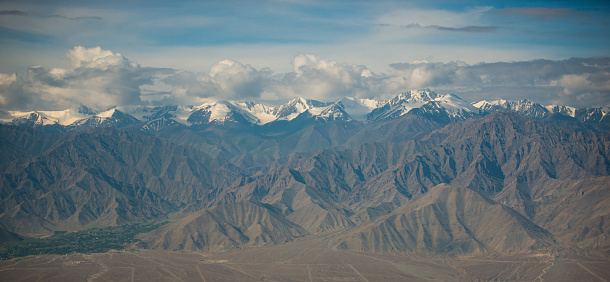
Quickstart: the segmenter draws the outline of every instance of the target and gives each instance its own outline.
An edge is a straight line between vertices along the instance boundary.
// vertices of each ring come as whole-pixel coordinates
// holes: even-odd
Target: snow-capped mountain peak
[[[318,113],[314,114],[314,115],[318,120],[321,119],[325,121],[345,120],[349,120],[353,118],[338,104],[334,103],[326,107],[320,109],[322,110]],[[321,108],[316,108],[319,109]]]
[[[468,112],[477,113],[480,111],[475,107],[466,101],[457,96],[453,94],[447,94],[445,95],[441,95],[434,99],[435,101],[439,102],[439,105],[447,110],[447,112],[453,115],[458,115],[463,112]]]
[[[556,105],[544,106],[526,99],[518,101],[504,100],[487,101],[483,100],[472,104],[453,94],[438,94],[430,90],[420,90],[403,92],[386,101],[380,101],[350,97],[344,97],[332,103],[327,103],[300,97],[295,98],[282,105],[274,107],[252,102],[220,101],[211,99],[198,106],[169,105],[165,106],[117,106],[101,112],[97,112],[84,106],[58,111],[38,111],[24,112],[12,111],[8,112],[10,119],[6,118],[2,122],[35,127],[44,127],[54,131],[61,131],[85,128],[110,126],[121,127],[142,123],[146,131],[160,130],[169,126],[187,126],[214,123],[219,125],[228,122],[234,122],[249,126],[261,125],[279,121],[290,121],[298,117],[300,121],[311,119],[324,122],[340,120],[350,120],[369,121],[393,119],[408,113],[443,122],[451,122],[486,114],[495,111],[511,111],[536,119],[551,117],[555,114],[573,118],[583,122],[600,122],[608,120],[606,111],[601,108],[589,108],[577,109],[573,107]]]
[[[552,105],[551,105],[544,107],[552,113],[557,113],[568,116],[575,117],[576,115],[576,111],[577,109],[573,107],[568,106]]]
[[[369,99],[362,99],[351,97],[345,97],[334,103],[342,108],[352,119],[359,120],[366,120],[366,115],[378,107],[380,103],[378,101]]]
[[[52,120],[40,113],[33,111],[35,112],[8,112],[12,115],[17,117],[12,121],[13,124],[20,125],[41,126],[48,125],[57,124],[57,120]]]
[[[262,104],[258,104],[251,102],[234,102],[235,105],[246,111],[250,114],[255,117],[259,120],[258,124],[265,124],[273,121],[277,118],[273,113],[275,109],[274,107],[270,107]]]
[[[95,115],[96,117],[103,118],[108,118],[112,117],[115,113],[116,112],[116,108],[113,108],[106,111],[100,113]]]
[[[302,113],[308,110],[314,115],[315,115],[321,112],[323,108],[327,106],[327,104],[319,101],[309,99],[305,99],[301,97],[298,97],[291,100],[285,104],[277,107],[273,113],[276,117],[277,120],[291,120],[295,118]]]
[[[116,128],[124,127],[142,122],[140,120],[113,107],[113,108],[107,110],[99,113],[93,116],[78,120],[71,124],[70,126],[75,128],[82,129],[98,127],[118,127]]]
[[[419,90],[403,92],[392,99],[387,103],[393,104],[402,103],[419,104],[423,104],[430,101],[435,100],[439,95],[428,89]]]
[[[440,95],[428,89],[424,90],[410,91],[402,93],[391,99],[385,102],[380,103],[380,106],[372,111],[367,116],[368,120],[387,119],[394,118],[408,113],[414,109],[418,109],[430,103],[435,103],[434,109],[444,109],[444,112],[452,117],[469,117],[479,112],[476,108],[464,100],[453,94]]]
[[[69,125],[77,121],[91,116],[87,114],[81,113],[80,109],[65,109],[67,110],[53,111],[38,111],[24,112],[14,111],[8,112],[16,119],[26,119],[39,125],[47,125],[58,124],[64,126]]]
[[[190,115],[187,120],[190,124],[204,124],[213,122],[215,123],[222,124],[228,121],[244,122],[254,124],[260,124],[260,120],[255,116],[240,107],[229,101],[222,100],[217,102],[211,101],[194,108],[195,109]]]
[[[550,114],[549,110],[540,104],[531,101],[526,99],[519,101],[510,101],[501,99],[489,102],[487,101],[481,101],[472,105],[476,107],[485,112],[502,111],[512,111],[528,116],[536,118],[541,118],[545,117]]]

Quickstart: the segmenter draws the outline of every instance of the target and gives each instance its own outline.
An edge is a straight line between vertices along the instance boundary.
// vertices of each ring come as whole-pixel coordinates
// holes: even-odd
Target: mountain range
[[[566,106],[545,106],[526,100],[470,103],[452,94],[439,95],[427,89],[402,93],[386,101],[346,98],[330,103],[298,98],[276,107],[247,102],[213,101],[198,106],[114,107],[100,113],[84,107],[62,111],[10,112],[15,118],[0,126],[0,240],[5,241],[93,227],[112,226],[161,219],[171,222],[142,236],[141,247],[171,250],[223,250],[281,244],[319,234],[330,235],[329,248],[373,252],[402,252],[424,254],[504,254],[528,252],[546,253],[564,249],[610,251],[609,231],[610,201],[610,116],[601,108],[577,109]]]
[[[189,126],[195,126],[211,124],[222,124],[232,122],[253,126],[271,125],[296,119],[312,118],[317,121],[375,121],[395,118],[413,111],[423,115],[428,114],[435,115],[439,118],[447,117],[453,121],[461,120],[498,111],[512,111],[536,119],[542,119],[557,115],[583,122],[602,123],[608,121],[607,110],[600,108],[586,108],[578,109],[568,106],[550,105],[546,106],[526,100],[518,101],[499,100],[470,103],[453,94],[440,95],[427,89],[423,90],[404,92],[386,101],[346,97],[334,102],[327,103],[309,99],[295,98],[280,106],[270,106],[248,102],[222,101],[210,101],[198,106],[159,106],[155,107],[135,106],[113,107],[105,111],[97,112],[84,106],[78,108],[59,111],[35,111],[29,112],[9,111],[11,118],[3,120],[13,124],[47,128],[51,130],[77,130],[95,127],[125,127],[136,124],[149,124],[154,121],[165,120]]]

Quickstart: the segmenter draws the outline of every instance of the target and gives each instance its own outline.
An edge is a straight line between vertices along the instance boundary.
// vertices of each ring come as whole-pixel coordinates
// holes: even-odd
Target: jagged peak
[[[550,106],[545,106],[546,109],[553,113],[557,113],[573,117],[575,117],[577,108],[572,107],[568,106],[554,105],[548,105]]]
[[[434,102],[436,107],[455,117],[473,116],[467,111],[475,115],[489,113],[495,111],[514,111],[535,118],[544,118],[554,114],[559,114],[576,118],[583,121],[599,121],[608,113],[607,109],[588,108],[578,109],[570,106],[554,105],[545,106],[528,99],[514,100],[497,99],[492,101],[488,100],[483,100],[473,103],[469,103],[455,94],[438,94],[429,89],[408,90],[400,93],[388,100],[384,101],[346,96],[329,103],[305,98],[300,96],[293,98],[284,104],[277,106],[269,106],[262,103],[247,101],[218,100],[213,98],[206,99],[200,106],[124,106],[114,107],[98,112],[84,105],[60,111],[34,111],[26,112],[8,111],[10,119],[6,117],[5,122],[10,122],[20,119],[28,124],[38,123],[43,125],[58,124],[65,126],[70,126],[91,117],[104,118],[111,118],[118,111],[130,115],[141,121],[148,121],[163,116],[173,119],[188,126],[192,124],[187,120],[189,116],[199,110],[210,111],[210,120],[223,121],[236,113],[247,122],[260,125],[280,120],[291,120],[307,110],[312,116],[329,113],[335,105],[339,107],[352,119],[365,121],[366,120],[389,119],[404,115],[414,109],[423,107],[429,103]]]
[[[95,115],[96,117],[105,118],[109,118],[113,116],[117,110],[116,108],[112,108],[106,111],[101,112]]]
[[[478,102],[473,102],[472,105],[477,108],[482,108],[483,106],[491,104],[491,103],[485,100],[482,100]]]
[[[300,97],[296,97],[290,100],[287,104],[291,105],[300,104],[307,105],[307,99],[304,98],[299,96]]]
[[[419,90],[412,90],[399,94],[399,96],[403,97],[407,97],[407,99],[416,100],[434,100],[439,95],[429,89],[421,89]]]
[[[401,104],[422,104],[433,100],[437,98],[438,94],[428,89],[423,89],[419,90],[410,90],[399,94],[387,101],[381,103],[381,106],[387,105],[391,106]]]
[[[376,108],[379,106],[380,102],[376,100],[372,99],[363,98],[359,98],[346,96],[333,103],[345,106],[354,105],[360,105],[365,106],[371,108]]]
[[[77,109],[77,112],[86,115],[94,115],[98,113],[98,112],[84,105],[80,105]]]

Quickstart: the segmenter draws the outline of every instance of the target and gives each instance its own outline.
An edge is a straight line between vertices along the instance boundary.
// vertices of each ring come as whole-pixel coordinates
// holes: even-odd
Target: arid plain
[[[610,261],[600,253],[579,254],[571,250],[558,250],[551,254],[528,253],[497,257],[491,256],[429,256],[402,254],[386,254],[340,250],[332,247],[332,238],[322,236],[293,241],[287,244],[214,253],[165,251],[139,249],[93,254],[47,255],[0,261],[0,281],[608,281],[610,277]]]

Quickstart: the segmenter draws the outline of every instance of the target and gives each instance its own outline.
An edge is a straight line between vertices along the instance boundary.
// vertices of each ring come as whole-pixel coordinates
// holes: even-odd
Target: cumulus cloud
[[[103,50],[101,47],[87,48],[80,46],[76,46],[73,50],[69,50],[66,55],[71,62],[74,68],[94,68],[106,70],[110,67],[117,66],[125,66],[135,68],[139,66],[135,63],[130,61],[119,53],[114,53],[109,50]]]
[[[467,99],[474,101],[481,99],[523,99],[527,98],[542,103],[551,103],[571,105],[579,107],[588,107],[597,105],[610,106],[610,89],[609,84],[610,58],[571,58],[573,59],[555,61],[551,60],[540,60],[513,62],[482,63],[471,65],[461,62],[437,63],[427,62],[399,63],[390,65],[394,70],[402,74],[408,81],[409,88],[432,88],[444,91],[457,93]]]
[[[282,75],[281,77],[264,92],[267,94],[274,94],[269,97],[291,98],[297,96],[316,99],[324,101],[330,101],[338,99],[345,96],[349,96],[361,98],[373,98],[383,96],[390,93],[397,93],[405,89],[406,83],[403,77],[392,74],[374,73],[364,65],[352,65],[335,61],[310,54],[301,54],[294,57],[292,61],[293,71]]]
[[[219,100],[254,100],[258,99],[271,82],[272,71],[266,68],[258,70],[249,65],[245,65],[236,61],[225,59],[213,65],[207,74],[201,74],[190,72],[180,72],[162,79],[163,83],[170,86],[170,91],[171,95],[165,97],[163,103],[195,104],[209,98],[213,98]]]
[[[293,58],[292,62],[293,68],[293,72],[285,74],[276,86],[277,95],[310,97],[316,99],[327,100],[342,96],[357,96],[370,95],[371,88],[375,88],[372,81],[376,76],[368,69],[364,66],[343,64],[332,60],[326,59],[310,54],[300,54]]]
[[[385,74],[375,74],[363,65],[349,65],[310,54],[301,54],[294,57],[292,61],[293,71],[285,73],[275,73],[267,68],[257,70],[251,66],[231,60],[223,60],[213,65],[208,74],[198,74],[190,72],[181,72],[164,79],[164,83],[171,86],[171,95],[165,98],[164,103],[176,102],[180,103],[196,103],[207,98],[213,98],[219,100],[261,100],[290,99],[298,96],[326,101],[331,101],[344,96],[352,96],[364,98],[371,98],[387,92],[394,93],[403,89],[405,85],[404,80]]]
[[[33,97],[32,93],[26,92],[23,87],[23,81],[21,77],[17,74],[4,74],[0,73],[0,109],[8,109],[23,110],[27,109],[27,105],[31,104]]]
[[[210,80],[218,90],[218,93],[229,98],[258,98],[263,91],[268,79],[272,72],[268,69],[257,70],[249,65],[244,65],[235,61],[226,59],[215,64],[211,69],[209,74]]]
[[[440,93],[454,93],[469,101],[504,99],[520,100],[525,98],[545,104],[561,104],[579,107],[610,106],[610,58],[576,58],[558,61],[542,60],[469,64],[460,61],[446,62],[417,61],[391,64],[388,73],[374,73],[365,66],[348,64],[310,54],[299,54],[292,59],[292,71],[284,73],[275,73],[267,68],[260,69],[232,60],[222,60],[213,65],[207,73],[200,73],[143,67],[119,54],[99,47],[87,48],[77,46],[65,54],[72,64],[70,68],[56,68],[30,67],[26,79],[17,74],[0,74],[0,110],[42,110],[63,109],[83,105],[100,110],[117,105],[198,105],[209,99],[250,101],[265,100],[285,100],[298,96],[325,101],[333,101],[345,96],[364,98],[385,98],[407,90],[429,88]]]
[[[405,78],[407,82],[407,88],[413,89],[420,88],[426,88],[453,84],[459,77],[458,70],[466,64],[462,62],[438,63],[426,61],[416,61],[411,63],[397,64],[390,65],[393,68]]]
[[[72,68],[68,69],[53,68],[49,69],[37,66],[28,68],[28,77],[26,81],[16,79],[8,86],[3,86],[0,95],[3,101],[2,108],[63,109],[80,105],[84,105],[101,110],[114,105],[135,105],[142,104],[140,87],[145,84],[152,84],[159,70],[144,68],[126,58],[119,53],[114,53],[99,47],[89,48],[78,46],[68,51],[66,55],[72,63]],[[14,99],[21,96],[25,97],[22,99]]]
[[[568,97],[572,97],[582,103],[590,104],[594,103],[598,106],[610,106],[610,72],[602,72],[598,73],[568,74],[562,76],[558,83],[563,89],[563,93]]]

